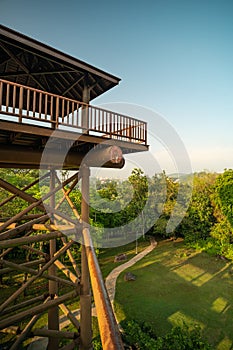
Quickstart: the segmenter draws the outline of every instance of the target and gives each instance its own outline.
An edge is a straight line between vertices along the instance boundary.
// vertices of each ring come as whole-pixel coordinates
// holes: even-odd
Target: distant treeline
[[[99,179],[91,179],[90,190],[90,222],[93,227],[99,228],[99,235],[101,235],[101,229],[105,227],[110,228],[116,228],[116,232],[124,229],[127,225],[139,236],[147,234],[163,237],[183,237],[187,243],[198,248],[227,259],[233,259],[233,169],[225,170],[222,174],[202,172],[184,176],[180,178],[166,175],[165,172],[149,177],[145,175],[141,169],[135,168],[127,180]],[[38,176],[38,171],[32,170],[22,170],[0,169],[0,177],[20,188],[24,188]],[[26,207],[27,203],[19,198],[13,200],[0,207],[0,218],[10,217]],[[81,194],[79,185],[69,194],[79,212],[81,209]],[[46,193],[49,184],[40,187],[36,184],[27,191],[36,198],[41,197],[41,192]],[[10,195],[0,188],[0,203]],[[173,230],[168,230],[168,225],[172,220],[178,225],[174,225]],[[56,196],[58,200],[62,196],[62,192]]]

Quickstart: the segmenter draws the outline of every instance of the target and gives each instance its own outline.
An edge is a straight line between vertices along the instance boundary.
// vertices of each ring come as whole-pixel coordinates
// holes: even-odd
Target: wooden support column
[[[51,330],[55,330],[59,331],[59,309],[57,305],[55,305],[55,306],[49,309],[48,312],[48,329]],[[50,280],[49,283],[49,291],[50,299],[53,300],[56,296],[58,292],[58,283],[55,281]],[[59,347],[59,338],[55,337],[49,337],[48,345],[47,349],[50,350],[57,350]],[[55,177],[56,179],[55,170],[51,168],[50,175],[50,191],[53,191],[55,187]],[[50,258],[51,260],[56,253],[56,239],[51,239],[50,242]],[[52,276],[56,276],[56,268],[55,264],[52,264],[49,268],[48,273]],[[55,194],[53,194],[50,198],[50,206],[51,208],[55,208]],[[52,214],[51,216],[51,222],[52,226],[54,223],[54,219]]]
[[[90,88],[88,85],[87,78],[85,78],[84,86],[83,91],[82,98],[82,102],[83,102],[88,105],[84,105],[82,107],[82,121],[83,131],[86,133],[88,133],[89,125],[89,112],[88,103],[89,105],[90,99]]]
[[[80,336],[81,340],[80,349],[83,350],[88,350],[92,349],[92,319],[91,300],[90,279],[86,251],[84,243],[82,246],[81,261],[81,283],[80,306]],[[89,185],[90,169],[85,165],[81,168],[82,189],[82,193],[81,214],[83,226],[83,234],[85,234],[85,228],[87,228],[89,223]],[[82,241],[85,242],[85,239]]]

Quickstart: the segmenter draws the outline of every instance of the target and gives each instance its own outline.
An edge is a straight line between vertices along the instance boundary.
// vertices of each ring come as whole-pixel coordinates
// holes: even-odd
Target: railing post
[[[19,123],[22,123],[22,119],[23,103],[23,86],[20,86],[19,99]]]
[[[56,102],[56,110],[55,114],[56,122],[56,130],[58,128],[59,122],[59,98],[57,95]]]
[[[145,123],[144,126],[144,141],[147,146],[147,123]]]
[[[91,302],[90,279],[88,265],[87,256],[85,246],[85,238],[83,238],[82,250],[81,255],[81,282],[80,305],[80,340],[81,338],[80,350],[88,350],[92,349],[92,321]],[[88,166],[84,165],[81,170],[82,186],[82,197],[81,210],[83,229],[83,235],[85,235],[85,230],[88,226],[89,220],[89,182],[90,170]]]
[[[2,102],[3,88],[3,83],[4,82],[0,81],[0,112],[2,109]]]
[[[83,94],[82,99],[83,103],[85,103],[82,107],[82,123],[83,131],[86,133],[88,133],[89,125],[89,106],[88,106],[90,99],[90,89],[88,86],[87,82],[86,81],[83,90]]]

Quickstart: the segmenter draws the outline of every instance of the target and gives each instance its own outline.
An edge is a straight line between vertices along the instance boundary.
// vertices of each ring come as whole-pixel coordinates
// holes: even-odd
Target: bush
[[[174,327],[171,332],[167,334],[167,335],[161,338],[159,338],[158,337],[156,350],[194,350],[192,349],[199,350],[197,349],[204,350],[211,350],[212,348],[203,338],[199,327],[194,327],[194,329],[190,330],[187,325],[183,325],[183,327]]]
[[[140,350],[194,350],[210,350],[212,349],[211,345],[206,342],[203,338],[200,327],[196,326],[191,330],[185,323],[182,327],[174,327],[169,333],[162,337],[157,337],[153,329],[150,325],[146,324],[139,325],[136,321],[126,321],[122,323],[124,329],[123,338],[124,344],[131,349]]]
[[[151,329],[152,328],[147,325],[143,332],[143,329],[142,331],[143,326],[141,326],[137,323],[134,321],[126,321],[128,322],[123,322],[122,324],[124,331],[123,336],[123,340],[126,345],[131,346],[135,349],[142,349],[147,350],[156,349],[156,340],[152,337],[150,336],[153,334]]]
[[[92,343],[93,345],[93,350],[102,350],[103,348],[102,349],[102,344],[100,338],[100,336],[96,337],[95,340],[94,338]]]

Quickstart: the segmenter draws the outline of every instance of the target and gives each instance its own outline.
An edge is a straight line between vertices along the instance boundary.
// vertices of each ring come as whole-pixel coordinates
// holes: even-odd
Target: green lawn
[[[100,249],[100,251],[98,255],[98,259],[103,278],[106,278],[109,273],[115,268],[123,263],[125,263],[125,261],[115,263],[114,260],[115,256],[125,253],[127,256],[127,261],[134,257],[136,251],[135,242],[132,242],[128,244],[123,246],[122,246],[111,248]],[[139,253],[151,244],[148,239],[145,239],[141,238],[138,241],[138,245],[137,249],[138,253]]]
[[[189,249],[180,241],[175,242],[169,241],[159,242],[158,247],[152,252],[128,270],[134,273],[137,277],[136,282],[125,282],[123,278],[124,273],[120,274],[117,284],[116,298],[115,302],[117,314],[120,321],[124,319],[133,319],[139,321],[146,321],[152,324],[155,328],[157,335],[163,335],[170,330],[172,326],[181,325],[185,322],[192,325],[199,324],[202,328],[207,339],[218,350],[233,349],[233,267],[231,263],[210,256],[205,253]]]

